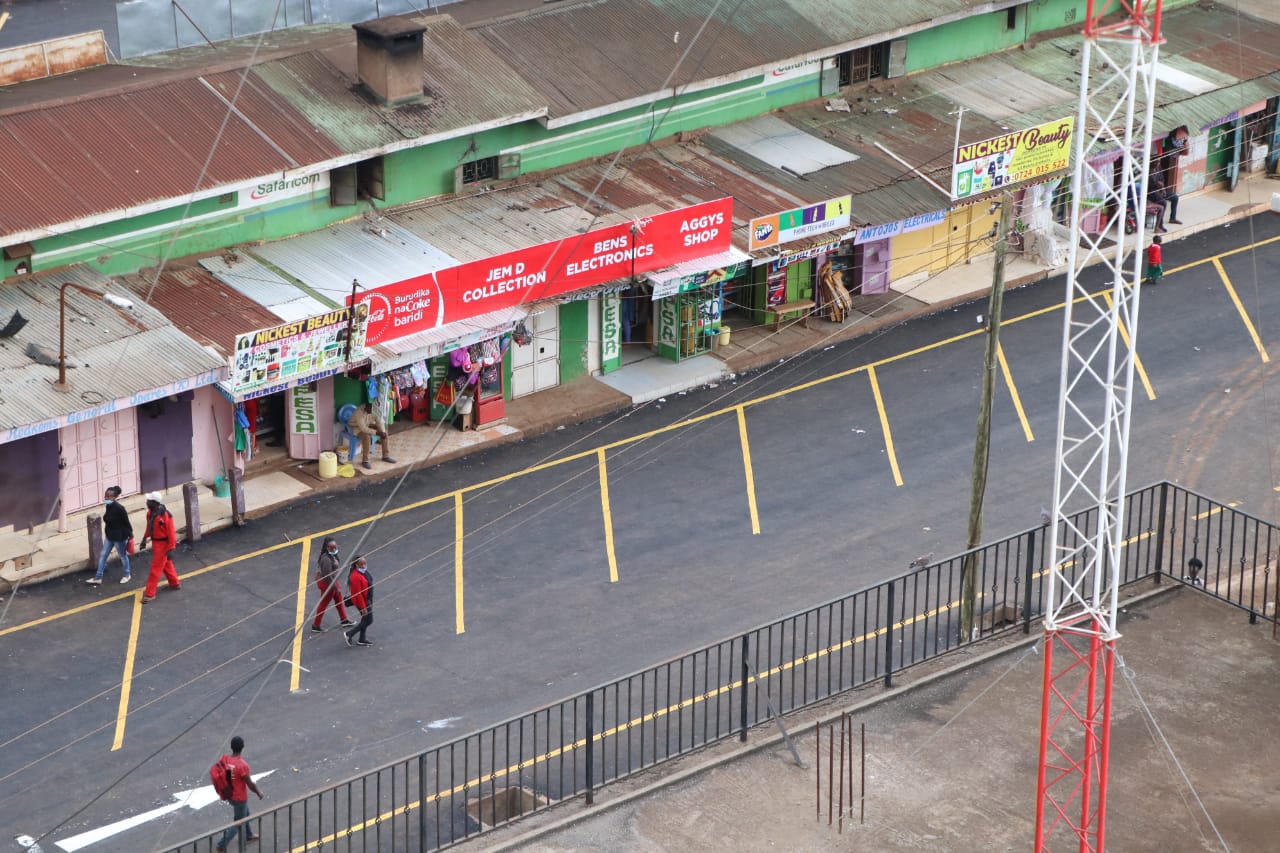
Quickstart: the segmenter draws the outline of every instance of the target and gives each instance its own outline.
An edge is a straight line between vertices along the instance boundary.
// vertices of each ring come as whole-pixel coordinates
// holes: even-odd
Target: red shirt
[[[160,509],[157,513],[148,512],[147,523],[147,536],[154,541],[167,542],[171,544],[174,542],[173,523],[172,515],[165,509]]]
[[[247,801],[248,797],[247,781],[250,777],[251,771],[249,764],[243,758],[232,755],[223,755],[223,762],[231,770],[232,786],[230,800],[238,802]]]
[[[368,572],[356,569],[349,573],[349,596],[356,608],[363,611],[372,605],[371,583]]]
[[[1147,248],[1147,265],[1154,266],[1162,264],[1162,245],[1153,243]]]

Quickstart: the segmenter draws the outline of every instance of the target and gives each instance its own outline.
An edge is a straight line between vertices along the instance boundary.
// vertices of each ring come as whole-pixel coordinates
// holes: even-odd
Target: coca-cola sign
[[[724,198],[629,222],[594,229],[585,233],[422,275],[356,296],[370,304],[367,343],[386,342],[435,327],[536,300],[551,297],[727,251],[732,231],[732,198]]]

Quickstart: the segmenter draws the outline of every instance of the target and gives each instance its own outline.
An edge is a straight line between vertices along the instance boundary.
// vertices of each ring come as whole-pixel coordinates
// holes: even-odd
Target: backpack
[[[221,800],[230,801],[232,793],[232,766],[227,762],[228,756],[224,755],[211,766],[209,773],[213,788]]]

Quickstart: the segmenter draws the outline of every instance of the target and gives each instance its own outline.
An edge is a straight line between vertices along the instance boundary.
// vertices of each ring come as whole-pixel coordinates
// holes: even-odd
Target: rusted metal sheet
[[[834,52],[839,44],[872,43],[878,35],[931,26],[934,21],[977,8],[997,9],[1019,4],[1022,0],[900,0],[891,3],[851,2],[847,0],[776,0],[718,5],[714,0],[612,0],[605,2],[576,4],[475,24],[471,29],[511,62],[550,103],[553,119],[669,90],[695,80],[707,80],[749,69],[780,65],[807,54]],[[692,38],[699,33],[697,48],[688,56],[684,55]]]
[[[138,298],[127,313],[92,295],[70,288],[66,292],[66,323],[59,323],[59,289],[62,282],[73,282],[94,291],[121,294],[123,286],[86,267],[74,265],[52,274],[28,276],[0,287],[0,317],[20,311],[28,322],[8,346],[0,348],[0,372],[4,375],[5,393],[0,400],[0,441],[14,437],[10,429],[49,421],[91,408],[97,404],[164,387],[175,381],[195,378],[209,371],[225,370],[225,362],[176,328],[158,309]],[[54,389],[58,367],[39,364],[26,354],[27,345],[35,342],[56,358],[60,329],[65,330],[65,348],[73,394]]]
[[[10,85],[107,64],[107,48],[102,31],[98,30],[16,47],[0,50],[0,85]]]
[[[115,278],[135,296],[163,314],[173,325],[198,343],[210,347],[225,357],[233,353],[236,335],[280,324],[281,318],[257,303],[228,287],[210,272],[199,266],[182,267],[168,266],[157,280],[153,274],[139,273]]]

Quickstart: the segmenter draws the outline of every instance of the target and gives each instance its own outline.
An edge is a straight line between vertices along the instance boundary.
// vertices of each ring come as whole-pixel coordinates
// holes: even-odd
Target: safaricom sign
[[[265,178],[249,189],[241,191],[241,206],[255,206],[288,198],[306,195],[321,191],[327,192],[329,188],[329,176],[328,172],[307,175],[277,176]]]
[[[732,198],[724,198],[637,220],[599,228],[582,234],[442,270],[374,290],[360,297],[371,302],[368,343],[387,342],[440,325],[629,277],[729,250],[732,225]],[[434,311],[412,301],[402,309],[397,300],[418,289],[429,279],[440,299]],[[386,313],[377,311],[379,304],[386,307]]]

